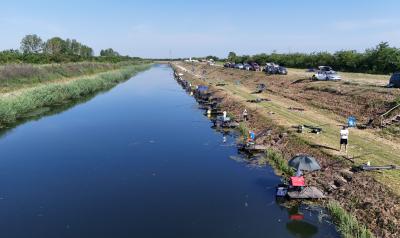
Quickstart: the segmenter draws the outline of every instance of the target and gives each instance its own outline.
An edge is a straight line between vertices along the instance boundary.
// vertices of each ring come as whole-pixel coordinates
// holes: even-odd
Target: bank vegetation
[[[6,127],[13,124],[33,111],[46,107],[52,107],[68,103],[74,100],[78,100],[100,91],[109,89],[121,82],[128,79],[138,72],[145,70],[151,65],[149,64],[143,64],[139,65],[133,65],[127,66],[114,70],[106,72],[95,74],[91,76],[82,76],[70,81],[40,85],[36,86],[15,95],[0,95],[0,127]]]

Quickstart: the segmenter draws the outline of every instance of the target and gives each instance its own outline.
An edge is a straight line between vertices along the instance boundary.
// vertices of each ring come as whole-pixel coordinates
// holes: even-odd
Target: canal
[[[235,134],[227,135],[224,142],[222,134],[212,129],[209,121],[197,107],[196,102],[173,80],[171,68],[165,65],[156,65],[149,70],[138,75],[107,92],[102,93],[84,103],[78,104],[64,111],[22,124],[2,134],[0,141],[0,236],[9,238],[20,237],[62,238],[67,237],[102,238],[110,237],[117,238],[134,237],[147,238],[206,237],[211,238],[234,237],[339,237],[334,227],[329,221],[323,210],[314,207],[302,206],[289,209],[275,201],[274,187],[279,181],[272,169],[252,166],[240,160],[235,147]]]

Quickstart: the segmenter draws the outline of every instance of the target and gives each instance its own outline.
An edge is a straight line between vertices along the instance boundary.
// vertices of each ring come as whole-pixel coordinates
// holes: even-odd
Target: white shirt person
[[[340,152],[342,149],[342,145],[344,145],[346,153],[347,153],[347,148],[348,142],[349,132],[346,126],[343,126],[341,130],[340,131]]]

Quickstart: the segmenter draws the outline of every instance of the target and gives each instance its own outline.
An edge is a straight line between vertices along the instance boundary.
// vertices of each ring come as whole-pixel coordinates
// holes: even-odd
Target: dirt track
[[[377,103],[383,103],[388,100],[392,100],[399,95],[399,91],[393,89],[387,96],[381,87],[369,88],[374,86],[365,85],[361,83],[351,84],[344,82],[337,85],[330,82],[307,82],[307,78],[298,78],[300,74],[296,74],[292,77],[278,76],[266,76],[262,73],[256,72],[250,72],[199,65],[180,64],[177,68],[182,72],[186,70],[184,78],[202,84],[226,83],[223,87],[214,87],[222,90],[217,92],[216,96],[225,98],[222,104],[225,110],[239,118],[245,107],[250,113],[249,127],[257,131],[270,129],[271,133],[257,141],[280,151],[288,159],[298,153],[305,153],[314,155],[323,167],[323,171],[307,175],[308,184],[318,186],[340,203],[373,231],[379,237],[400,237],[400,229],[397,225],[400,221],[400,202],[398,194],[392,192],[398,192],[399,182],[399,172],[377,173],[349,173],[351,163],[347,160],[336,150],[337,132],[338,128],[335,124],[343,123],[347,112],[352,112],[347,103],[355,98],[360,101],[354,105],[353,110],[360,110],[359,114],[364,119],[376,113],[376,109],[365,110],[366,100],[370,95],[362,96],[362,90],[371,89]],[[397,144],[385,139],[375,137],[373,129],[364,131],[351,131],[353,141],[361,144],[352,147],[350,151],[360,153],[380,151],[379,156],[366,156],[361,159],[355,159],[356,163],[360,163],[366,160],[383,163],[399,164],[398,160],[399,148]],[[322,135],[308,134],[296,134],[290,126],[304,123],[327,123],[331,126],[324,127],[325,131]],[[265,94],[256,96],[251,94],[257,83],[267,83],[269,91]],[[328,100],[315,104],[312,99],[317,96],[321,97],[319,87],[327,88],[323,92]],[[247,103],[246,99],[254,99],[255,97],[270,98],[272,102],[264,102],[255,104]],[[305,112],[288,110],[289,106],[304,108]],[[355,92],[358,96],[353,98],[349,92]],[[338,93],[330,88],[349,93]],[[374,145],[362,144],[369,140]],[[386,158],[379,160],[382,155]],[[364,148],[373,146],[377,148]],[[355,140],[356,135],[360,140]],[[340,103],[341,107],[336,107]]]

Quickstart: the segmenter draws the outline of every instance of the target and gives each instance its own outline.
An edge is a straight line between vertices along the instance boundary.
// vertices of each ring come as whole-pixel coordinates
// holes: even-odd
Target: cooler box
[[[304,187],[305,185],[305,180],[303,176],[298,177],[294,176],[290,178],[291,184],[292,186],[297,187]]]

